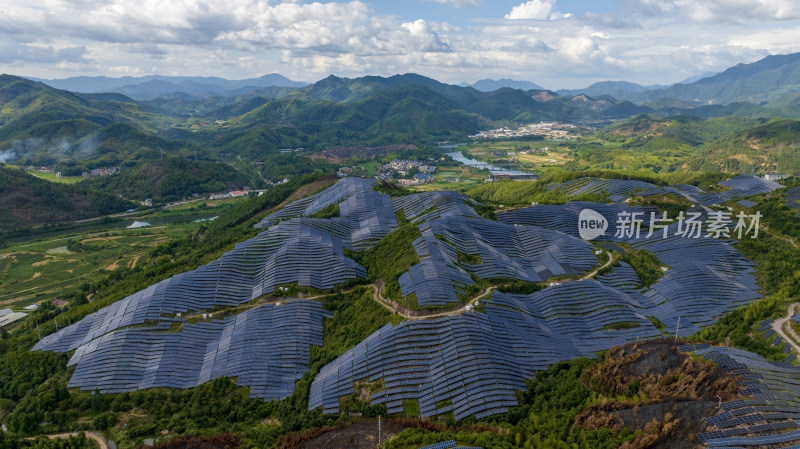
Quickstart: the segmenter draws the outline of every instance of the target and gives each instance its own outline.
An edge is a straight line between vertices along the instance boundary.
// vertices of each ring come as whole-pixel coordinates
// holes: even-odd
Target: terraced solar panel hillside
[[[476,201],[460,193],[447,191],[436,191],[432,192],[426,192],[409,195],[393,199],[392,201],[395,211],[401,211],[407,219],[414,223],[417,223],[442,217],[448,215],[473,216],[478,217],[477,213],[470,205],[478,205]]]
[[[551,184],[546,187],[547,191],[559,190],[570,196],[574,196],[586,194],[628,195],[638,190],[650,190],[655,188],[655,185],[643,181],[593,178],[579,178],[559,184]]]
[[[784,187],[780,184],[754,175],[739,175],[730,179],[719,182],[720,185],[730,188],[731,190],[727,192],[723,192],[722,196],[727,196],[732,199],[733,197],[739,198],[773,191]]]
[[[661,335],[646,317],[655,317],[671,327],[681,315],[680,335],[686,335],[717,319],[724,312],[759,297],[751,262],[736,252],[727,240],[614,238],[616,217],[619,212],[640,212],[646,227],[651,209],[631,208],[624,204],[572,203],[561,206],[541,206],[500,214],[499,221],[483,220],[473,207],[479,204],[456,192],[427,192],[394,199],[370,189],[375,181],[347,179],[309,199],[298,200],[262,222],[267,228],[256,237],[242,243],[215,262],[163,281],[101,310],[39,342],[33,350],[76,351],[70,363],[77,367],[70,385],[105,391],[120,391],[157,386],[186,388],[220,376],[238,377],[240,384],[250,386],[252,395],[269,399],[287,396],[308,365],[308,345],[320,343],[323,309],[293,300],[282,306],[261,306],[231,318],[185,326],[181,332],[169,332],[172,323],[184,323],[185,314],[241,305],[290,282],[324,290],[366,275],[365,269],[343,253],[367,249],[398,227],[396,213],[416,223],[422,236],[412,243],[420,261],[398,279],[403,296],[415,295],[420,306],[453,304],[475,284],[474,278],[509,278],[532,282],[567,276],[577,279],[599,265],[593,245],[578,238],[578,216],[584,207],[599,211],[610,223],[604,245],[622,241],[655,254],[669,269],[662,279],[645,289],[632,267],[622,263],[593,280],[567,280],[531,295],[494,294],[480,301],[479,312],[386,326],[322,369],[312,385],[309,408],[322,407],[326,413],[337,413],[340,396],[353,393],[355,382],[383,380],[385,389],[370,397],[373,404],[386,404],[390,413],[401,411],[405,400],[418,400],[423,417],[451,412],[458,418],[499,414],[516,404],[515,394],[536,371],[556,363],[630,341]],[[328,220],[307,217],[331,204],[339,204],[339,216]]]
[[[272,227],[252,239],[238,245],[220,259],[190,272],[180,274],[147,288],[86,317],[82,320],[42,339],[33,349],[38,350],[69,351],[109,332],[126,326],[142,324],[147,320],[160,320],[163,316],[239,305],[274,290],[277,285],[296,282],[301,286],[325,289],[358,277],[366,278],[365,269],[343,254],[344,242],[336,233],[346,234],[347,230],[329,220],[293,219]]]
[[[630,207],[626,204],[618,203],[609,204],[590,202],[569,202],[563,205],[542,205],[514,210],[497,214],[498,221],[514,225],[527,225],[550,229],[575,237],[580,237],[579,228],[579,217],[582,210],[590,209],[599,213],[605,217],[608,224],[606,236],[614,236],[617,231],[617,218],[621,212],[638,213],[640,218],[646,218],[649,224],[650,212],[657,212],[657,208],[647,207]],[[597,240],[608,240],[608,238],[600,238]]]
[[[524,388],[524,379],[532,378],[537,371],[559,361],[586,355],[632,339],[654,337],[661,334],[637,309],[638,302],[629,296],[595,281],[569,282],[531,295],[512,295],[496,293],[492,299],[483,303],[486,313],[476,313],[425,321],[415,321],[386,326],[322,369],[312,385],[309,408],[322,407],[325,413],[338,413],[339,396],[352,393],[354,382],[383,380],[385,389],[371,396],[372,404],[386,404],[389,413],[402,412],[404,400],[418,400],[422,417],[452,412],[457,420],[474,415],[478,418],[504,412],[516,404],[515,391]],[[639,327],[623,330],[611,330],[620,323],[634,323]],[[450,401],[452,405],[437,408],[435,404]]]
[[[520,377],[527,378],[555,362],[585,355],[629,341],[661,335],[646,317],[656,317],[672,330],[681,316],[679,335],[688,335],[717,320],[723,313],[760,297],[753,272],[753,263],[737,252],[728,240],[675,237],[675,226],[666,230],[672,238],[646,237],[649,217],[639,238],[614,238],[612,226],[608,241],[622,241],[651,252],[669,268],[662,279],[646,289],[630,265],[622,264],[595,280],[565,282],[528,296],[497,294],[482,302],[486,314],[476,313],[430,321],[387,326],[322,370],[312,386],[311,408],[320,407],[327,413],[338,412],[338,396],[352,393],[354,382],[383,380],[386,390],[372,397],[373,404],[386,404],[390,413],[402,410],[403,401],[418,400],[424,417],[453,411],[456,418],[503,413],[511,403]],[[623,204],[572,203],[562,206],[539,206],[501,214],[499,223],[473,217],[452,215],[419,224],[423,236],[414,243],[421,261],[429,255],[445,270],[463,269],[482,277],[508,277],[530,280],[536,275],[563,273],[531,262],[542,256],[540,242],[565,249],[562,255],[548,247],[549,259],[571,267],[576,272],[587,271],[597,263],[588,244],[565,234],[577,235],[577,218],[583,207],[603,212],[612,224],[618,212],[634,210]],[[415,292],[457,292],[459,282],[440,274],[429,279],[423,278],[409,286]],[[478,366],[490,367],[491,378],[484,378]],[[438,409],[433,405],[448,401],[454,405]],[[567,262],[563,254],[577,255],[577,260]],[[548,231],[530,223],[557,228]],[[474,400],[467,391],[478,390]]]
[[[718,183],[730,189],[724,192],[718,193],[705,192],[697,187],[684,184],[679,184],[663,187],[636,180],[627,180],[592,178],[579,178],[560,184],[556,183],[545,186],[548,191],[559,190],[570,196],[575,196],[585,194],[606,194],[618,200],[627,195],[635,194],[643,196],[664,195],[671,195],[684,198],[693,203],[707,206],[740,199],[745,197],[773,191],[784,186],[775,182],[751,175],[739,175]]]
[[[754,272],[754,263],[743,256],[733,248],[730,241],[710,238],[690,238],[677,235],[677,224],[670,225],[667,231],[669,238],[663,239],[660,231],[646,239],[649,229],[649,212],[645,209],[629,208],[625,205],[616,204],[608,205],[576,202],[561,206],[537,206],[499,214],[498,219],[504,223],[517,224],[533,224],[546,227],[552,227],[572,235],[578,235],[578,217],[580,210],[587,208],[597,211],[607,219],[609,226],[605,240],[628,242],[636,248],[651,252],[670,269],[663,278],[646,291],[640,292],[655,306],[650,313],[673,329],[677,324],[678,317],[683,317],[681,322],[682,334],[687,335],[697,331],[703,326],[713,323],[720,315],[739,306],[760,298]],[[642,212],[643,221],[639,238],[632,237],[616,238],[616,223],[620,212],[638,212]],[[632,291],[627,286],[624,291]]]
[[[366,270],[344,254],[344,248],[366,249],[398,226],[389,196],[375,191],[350,195],[340,205],[340,217],[330,219],[292,218],[271,227],[254,238],[240,244],[216,261],[190,272],[180,274],[145,289],[86,317],[81,321],[46,337],[34,347],[38,350],[70,351],[115,329],[143,323],[147,320],[158,320],[167,315],[236,306],[273,291],[279,285],[291,283],[321,289],[326,289],[358,277],[366,278]],[[333,186],[335,195],[322,192],[317,198],[339,196],[343,188]]]
[[[86,317],[79,322],[45,337],[35,345],[34,350],[67,352],[76,349],[78,369],[73,385],[117,391],[155,386],[178,386],[183,388],[197,384],[195,373],[185,366],[175,368],[172,364],[181,362],[174,351],[191,353],[194,344],[213,345],[221,332],[225,335],[227,324],[188,326],[184,332],[193,338],[166,332],[174,321],[181,322],[179,315],[241,305],[264,294],[273,292],[278,285],[291,283],[321,289],[328,289],[354,278],[366,277],[365,269],[343,254],[345,248],[364,250],[398,227],[389,195],[376,192],[358,192],[373,185],[369,182],[343,182],[314,196],[313,201],[301,200],[305,213],[321,208],[331,201],[341,199],[340,216],[333,219],[291,218],[283,214],[283,221],[270,227],[256,237],[240,244],[216,261],[190,272],[180,274],[147,288]],[[213,376],[229,375],[238,377],[250,387],[254,395],[270,399],[286,396],[293,386],[293,380],[275,381],[282,386],[261,386],[255,381],[251,381],[247,372],[222,371]],[[294,316],[285,316],[285,325],[296,326],[298,334],[321,335],[305,320],[292,320]],[[264,358],[261,369],[258,361],[249,361],[255,371],[269,368],[270,358]],[[148,366],[147,372],[130,371],[127,366]],[[296,351],[304,364],[308,363],[307,350]],[[155,326],[132,328],[148,321],[156,322]],[[129,386],[120,385],[118,379],[129,379]],[[147,342],[151,350],[136,344]],[[295,205],[290,205],[290,210],[302,210]],[[283,352],[290,353],[290,347],[284,347]],[[292,368],[292,373],[305,371]],[[277,360],[284,366],[289,362]],[[249,327],[248,334],[256,328]]]
[[[462,262],[462,266],[482,278],[507,277],[534,282],[538,282],[556,276],[573,275],[588,271],[593,266],[597,264],[597,259],[593,256],[591,245],[584,241],[556,231],[530,226],[516,226],[484,219],[457,217],[452,216],[420,224],[420,231],[424,238],[438,236],[438,244],[452,246],[456,251],[476,260],[475,262]]]
[[[376,184],[376,179],[358,178],[343,178],[331,187],[313,195],[294,201],[266,218],[256,226],[260,228],[265,228],[287,218],[311,215],[333,204],[337,204],[355,194],[370,192]]]
[[[741,393],[746,399],[722,403],[722,412],[706,420],[711,429],[697,436],[710,448],[777,447],[798,447],[800,443],[800,375],[800,369],[785,362],[769,362],[759,355],[735,348],[721,347],[701,347],[694,353],[711,360],[740,377]],[[696,348],[684,348],[690,350]]]
[[[186,324],[181,332],[164,332],[170,326],[139,327],[116,330],[77,348],[67,366],[77,366],[68,386],[104,393],[116,393],[157,387],[178,388],[191,388],[219,377],[236,377],[239,385],[250,387],[250,396],[270,400],[285,398],[293,391],[295,382],[308,370],[310,345],[322,346],[322,325],[324,317],[333,315],[315,301],[295,300],[279,305],[261,305],[235,316],[196,324]]]

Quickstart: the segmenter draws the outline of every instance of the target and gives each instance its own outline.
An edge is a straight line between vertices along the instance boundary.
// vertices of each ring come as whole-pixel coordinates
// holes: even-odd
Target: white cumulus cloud
[[[558,11],[554,11],[556,0],[531,0],[513,7],[510,13],[505,15],[505,19],[519,19],[554,20],[572,17],[571,13],[562,13]]]

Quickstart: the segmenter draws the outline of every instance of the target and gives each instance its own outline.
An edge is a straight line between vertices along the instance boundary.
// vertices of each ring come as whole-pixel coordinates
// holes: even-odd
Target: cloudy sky
[[[46,78],[60,78],[79,75],[209,75],[240,79],[276,72],[296,80],[315,81],[332,73],[341,76],[382,75],[415,72],[447,82],[472,82],[485,78],[508,78],[532,81],[549,89],[583,87],[599,80],[624,80],[647,84],[670,84],[707,71],[718,71],[741,62],[753,62],[769,54],[800,52],[800,7],[797,0],[360,0],[349,1],[207,0],[0,0],[0,72]]]

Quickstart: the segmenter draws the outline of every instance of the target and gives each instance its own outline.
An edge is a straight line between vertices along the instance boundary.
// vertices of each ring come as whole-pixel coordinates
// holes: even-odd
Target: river
[[[478,168],[488,169],[492,175],[502,174],[513,175],[526,175],[531,173],[522,171],[504,168],[487,164],[478,160],[465,157],[461,152],[448,152],[446,154],[456,161],[467,166],[475,166]]]

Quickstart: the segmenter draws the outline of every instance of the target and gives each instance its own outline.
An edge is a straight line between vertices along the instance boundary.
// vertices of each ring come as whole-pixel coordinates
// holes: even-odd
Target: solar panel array
[[[521,380],[554,363],[583,355],[592,356],[595,352],[624,342],[661,335],[646,317],[656,317],[671,329],[676,328],[680,317],[679,335],[691,335],[728,311],[759,298],[753,263],[736,251],[729,240],[681,238],[673,227],[667,230],[671,238],[625,238],[635,248],[650,251],[669,268],[662,278],[646,289],[630,265],[621,264],[594,280],[564,282],[529,296],[497,293],[482,302],[486,314],[469,314],[430,321],[416,321],[385,327],[323,369],[312,384],[310,408],[322,407],[324,413],[338,413],[338,397],[352,393],[354,382],[383,380],[386,389],[371,397],[372,404],[386,404],[389,413],[401,412],[403,400],[418,400],[423,417],[452,412],[456,418],[502,413],[515,403],[514,391],[522,385]],[[572,203],[560,206],[540,206],[499,214],[500,223],[454,214],[419,224],[423,236],[414,243],[422,261],[428,257],[444,269],[470,271],[481,277],[507,277],[530,280],[549,274],[543,259],[558,261],[562,268],[574,263],[574,271],[585,272],[597,263],[588,244],[564,234],[577,235],[577,216],[584,207],[601,212],[613,224],[617,212],[630,209],[625,204]],[[459,285],[452,275],[439,275],[403,286],[416,293],[433,291],[454,294]],[[554,249],[541,252],[538,238],[564,249],[572,256],[580,255],[578,262],[568,261]],[[474,263],[458,262],[458,253],[464,253]],[[449,399],[453,405],[436,409],[435,404]]]
[[[617,231],[617,215],[622,212],[635,213],[640,213],[639,219],[647,219],[645,224],[649,223],[650,212],[657,212],[657,208],[647,207],[630,207],[626,204],[618,203],[609,204],[601,203],[576,201],[567,203],[563,205],[542,205],[524,208],[497,214],[498,221],[505,223],[534,226],[554,230],[575,237],[579,237],[579,216],[582,210],[589,209],[596,211],[605,217],[608,224],[606,236],[614,236]],[[602,237],[597,240],[610,240]]]
[[[750,175],[739,175],[729,179],[718,183],[721,185],[729,188],[733,191],[737,192],[735,195],[742,197],[766,193],[782,188],[783,186],[776,182],[767,180],[758,176]],[[729,192],[724,192],[724,194]]]
[[[260,305],[236,316],[192,324],[185,324],[181,332],[167,332],[169,325],[127,328],[113,331],[77,348],[67,366],[77,366],[68,386],[104,393],[117,393],[157,387],[180,388],[191,388],[219,377],[236,377],[239,386],[250,387],[250,396],[270,400],[281,399],[291,394],[296,383],[308,369],[310,345],[322,346],[323,319],[334,314],[323,309],[320,303],[307,300],[293,300],[279,306],[272,304]]]
[[[284,207],[280,210],[272,214],[260,222],[256,227],[265,228],[291,217],[312,215],[330,205],[337,204],[351,196],[360,193],[370,192],[376,184],[376,180],[369,178],[352,178],[348,177],[340,180],[335,184],[329,188],[315,194],[295,201]]]
[[[220,376],[238,377],[240,384],[250,386],[253,397],[284,398],[307,367],[309,345],[321,343],[321,325],[325,312],[314,302],[291,301],[281,306],[261,306],[234,317],[191,325],[178,315],[240,305],[289,283],[323,289],[366,275],[364,268],[343,254],[345,249],[364,250],[398,227],[395,212],[418,224],[422,236],[412,243],[421,261],[398,279],[403,295],[415,295],[420,306],[451,304],[473,284],[472,276],[540,282],[554,277],[580,275],[599,265],[591,245],[578,238],[578,213],[587,207],[608,217],[612,236],[618,211],[651,211],[620,204],[575,203],[559,206],[542,206],[501,214],[498,222],[482,219],[473,208],[478,203],[456,192],[428,192],[392,199],[371,189],[375,181],[346,178],[327,190],[290,204],[261,223],[268,228],[212,263],[161,282],[119,301],[40,341],[33,350],[76,351],[70,363],[77,366],[70,386],[105,391],[125,391],[156,386],[187,388]],[[690,334],[726,311],[759,297],[751,262],[736,252],[728,241],[708,239],[626,239],[632,246],[654,252],[670,269],[655,285],[645,289],[632,267],[623,263],[593,280],[564,282],[531,295],[494,294],[482,302],[483,312],[385,326],[321,370],[311,388],[309,408],[321,407],[325,413],[338,413],[339,397],[353,393],[354,382],[383,380],[385,389],[371,396],[372,404],[385,404],[390,413],[402,411],[404,400],[418,400],[423,417],[452,413],[458,419],[469,416],[482,417],[505,412],[517,403],[515,394],[535,372],[556,363],[630,341],[661,335],[646,317],[655,316],[670,327],[682,315],[680,334]],[[331,204],[339,204],[339,217],[324,219],[307,217]],[[611,188],[630,193],[638,184],[624,183]],[[182,332],[168,332],[175,322],[185,323]],[[241,349],[253,346],[252,354]]]
[[[785,204],[790,207],[797,209],[800,209],[800,186],[789,189],[785,191],[786,200]]]
[[[571,180],[560,184],[556,183],[546,186],[547,191],[559,190],[570,196],[574,196],[586,194],[591,194],[628,195],[639,189],[649,190],[655,188],[655,185],[643,181],[593,178],[586,177]]]
[[[358,277],[366,278],[366,270],[351,259],[343,256],[344,241],[336,236],[336,224],[331,221],[302,218],[283,222],[266,230],[256,237],[238,245],[218,260],[189,272],[180,274],[158,283],[85,317],[83,320],[44,338],[35,346],[33,350],[68,351],[116,329],[142,324],[147,320],[161,320],[162,316],[236,306],[273,291],[278,285],[296,282],[301,286],[325,289]]]
[[[324,413],[339,413],[339,396],[353,393],[354,382],[383,380],[385,389],[371,396],[372,404],[385,404],[389,413],[400,413],[406,400],[418,400],[421,416],[432,416],[452,412],[456,420],[474,415],[478,418],[505,412],[516,403],[515,392],[524,388],[524,379],[532,378],[536,372],[557,362],[585,355],[590,357],[597,351],[635,339],[655,337],[661,334],[640,311],[642,306],[631,296],[592,280],[565,283],[530,295],[494,294],[491,300],[483,300],[484,313],[474,313],[431,320],[407,322],[384,327],[322,369],[312,385],[309,402],[310,409],[322,407]],[[636,327],[616,330],[621,323],[635,323]],[[450,405],[437,408],[443,401],[450,401]]]
[[[395,211],[401,211],[406,218],[412,222],[417,223],[438,218],[449,215],[478,216],[476,212],[469,204],[475,205],[479,204],[474,200],[456,192],[446,191],[432,191],[419,193],[392,199]]]
[[[558,276],[573,275],[587,271],[598,263],[588,242],[555,231],[529,226],[516,226],[459,214],[446,214],[440,218],[420,223],[419,228],[422,236],[413,243],[421,262],[411,268],[398,279],[404,297],[415,293],[419,306],[442,305],[458,301],[457,293],[464,293],[463,286],[474,285],[468,272],[482,278],[510,278],[533,282],[539,282]],[[459,252],[472,262],[458,260]]]
[[[162,316],[236,306],[265,294],[273,292],[277,286],[296,282],[301,286],[325,289],[358,277],[366,278],[366,270],[343,253],[343,248],[366,249],[398,226],[389,195],[376,192],[350,194],[340,205],[340,217],[332,219],[288,218],[264,231],[254,238],[240,244],[217,260],[190,272],[179,274],[147,288],[86,317],[81,321],[44,338],[35,346],[35,350],[68,351],[121,327],[141,324],[148,320],[161,320]],[[341,188],[341,182],[330,188],[334,194],[323,192],[317,195],[316,207],[325,203],[320,198],[340,197],[342,192],[351,192],[354,188]],[[293,203],[286,207],[296,210]]]
[[[745,399],[723,403],[721,412],[707,420],[710,430],[697,437],[710,448],[735,447],[747,447],[773,445],[784,448],[786,444],[800,445],[800,369],[785,362],[769,362],[761,356],[740,349],[724,347],[700,347],[695,349],[697,354],[706,358],[729,370],[734,374],[740,376],[741,394]]]
[[[719,183],[731,190],[719,193],[707,193],[694,186],[683,184],[661,187],[642,181],[593,178],[582,178],[571,180],[561,184],[556,183],[546,186],[547,191],[559,190],[570,196],[575,196],[583,194],[608,194],[611,201],[620,201],[623,195],[637,194],[642,196],[665,195],[672,195],[685,198],[690,202],[706,206],[725,203],[725,202],[763,193],[771,192],[784,186],[775,182],[751,175],[740,175]]]
[[[192,352],[190,346],[200,341],[207,345],[215,344],[230,322],[189,326],[180,334],[156,331],[169,330],[171,323],[184,321],[179,315],[240,305],[275,290],[278,286],[291,283],[325,290],[351,279],[367,276],[365,269],[343,254],[345,248],[359,250],[367,248],[398,227],[389,195],[370,191],[373,180],[344,180],[321,193],[290,204],[278,214],[281,220],[254,238],[240,244],[216,261],[158,283],[85,317],[81,321],[45,337],[35,345],[34,350],[66,352],[77,349],[73,363],[79,365],[71,385],[113,391],[160,386],[191,386],[197,384],[195,372],[185,366],[175,367],[184,351]],[[251,374],[241,371],[217,374],[237,377],[251,387],[251,393],[265,398],[283,397],[290,380],[277,379],[262,387],[247,376],[259,374],[256,368]],[[291,213],[310,214],[340,200],[340,216],[332,219],[290,218]],[[291,320],[295,316],[286,316],[280,324],[297,326],[295,334],[310,333],[316,341],[321,337],[321,318],[312,330],[308,321]],[[295,344],[282,348],[287,357],[293,353],[307,361],[307,350]],[[245,327],[248,339],[257,334],[255,326]],[[295,373],[295,366],[279,359],[275,361]],[[147,373],[129,370],[130,366],[147,366]],[[263,358],[264,370],[269,368],[270,358]],[[150,321],[156,322],[156,326],[138,327]],[[142,342],[148,342],[150,350],[143,350]],[[292,305],[280,310],[289,310],[298,306]],[[248,312],[237,317],[246,320]]]
[[[439,244],[435,237],[430,235],[418,238],[413,243],[420,259],[420,263],[411,267],[398,279],[401,289],[401,294],[405,297],[413,294],[416,295],[418,305],[425,306],[443,305],[458,302],[457,294],[465,292],[464,287],[475,284],[467,272],[456,265],[457,257],[455,252],[450,246]]]
[[[742,305],[747,304],[761,297],[754,273],[755,264],[735,250],[730,241],[710,238],[685,238],[675,235],[677,223],[668,228],[668,239],[654,238],[627,239],[635,249],[649,251],[670,269],[654,284],[641,294],[653,305],[652,314],[671,329],[675,329],[681,316],[679,335],[690,335],[715,322],[721,315]]]

